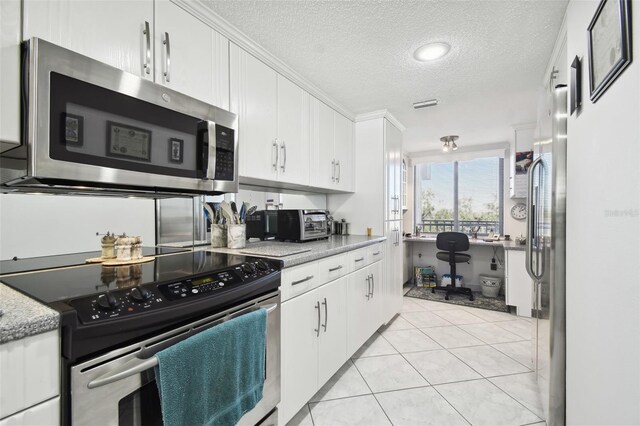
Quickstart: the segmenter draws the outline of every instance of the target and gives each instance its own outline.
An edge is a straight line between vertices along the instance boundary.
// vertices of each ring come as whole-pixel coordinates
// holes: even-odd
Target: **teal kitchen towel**
[[[164,426],[234,425],[261,400],[265,376],[266,310],[262,308],[203,331],[156,354],[159,363],[155,371],[161,403]]]

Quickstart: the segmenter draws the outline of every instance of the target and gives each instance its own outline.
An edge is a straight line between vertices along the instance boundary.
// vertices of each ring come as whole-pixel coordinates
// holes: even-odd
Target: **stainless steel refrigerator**
[[[547,138],[542,138],[536,143],[535,158],[528,171],[527,228],[526,268],[533,281],[533,288],[532,353],[534,358],[538,390],[548,425],[565,425],[565,363],[566,357],[565,320],[565,305],[566,181],[567,131],[567,88],[563,85],[555,88],[553,92],[553,107],[549,118],[551,122],[551,135]]]

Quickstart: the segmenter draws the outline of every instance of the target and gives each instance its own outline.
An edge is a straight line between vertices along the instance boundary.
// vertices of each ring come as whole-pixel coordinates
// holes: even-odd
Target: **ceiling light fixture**
[[[450,45],[446,43],[440,42],[435,43],[430,43],[420,47],[414,53],[414,58],[418,61],[424,62],[429,61],[435,60],[441,58],[447,54],[450,49]]]
[[[450,135],[448,136],[444,136],[439,139],[443,142],[443,148],[442,148],[444,152],[449,152],[450,150],[455,151],[458,149],[458,145],[454,142],[459,139],[459,136],[455,135]]]
[[[418,109],[428,107],[434,106],[438,105],[439,101],[438,99],[432,99],[423,101],[417,102],[416,101],[413,105],[414,109]]]

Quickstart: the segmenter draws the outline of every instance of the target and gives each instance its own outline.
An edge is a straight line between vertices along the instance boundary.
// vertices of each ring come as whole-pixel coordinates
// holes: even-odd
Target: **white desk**
[[[517,315],[531,317],[533,284],[526,271],[525,264],[525,246],[517,244],[512,241],[497,241],[487,242],[477,239],[470,239],[470,249],[468,253],[472,257],[469,264],[462,263],[457,266],[457,274],[464,276],[465,286],[470,288],[474,291],[481,291],[479,275],[486,275],[504,278],[504,284],[506,304],[517,308]],[[436,236],[425,237],[408,237],[403,240],[412,251],[412,260],[414,266],[434,266],[438,275],[449,272],[448,262],[437,260],[435,255],[438,250],[435,246]],[[498,270],[491,270],[490,266],[492,257],[495,257],[498,264]]]

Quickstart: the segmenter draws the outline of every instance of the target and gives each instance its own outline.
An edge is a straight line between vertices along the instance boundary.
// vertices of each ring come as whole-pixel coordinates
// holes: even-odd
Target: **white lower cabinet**
[[[383,292],[385,283],[382,278],[382,262],[377,262],[359,270],[352,274],[351,279],[348,284],[348,292],[347,296],[348,304],[347,327],[348,331],[347,348],[350,355],[360,348],[366,341],[382,324],[382,319],[380,315],[380,310],[384,305],[385,301],[383,297]]]
[[[8,342],[0,345],[0,419],[35,406],[58,396],[60,392],[60,342],[58,330],[54,330]],[[49,423],[57,423],[60,418],[56,417]]]
[[[51,426],[59,424],[60,414],[60,397],[56,397],[52,399],[19,412],[9,417],[5,418],[0,421],[0,426]]]
[[[284,269],[282,273],[281,296],[283,301],[281,307],[281,353],[281,402],[279,406],[279,424],[286,424],[337,371],[358,348],[388,319],[381,315],[382,308],[390,305],[389,294],[386,290],[382,264],[386,255],[384,243],[379,243],[317,261]]]
[[[282,303],[281,309],[282,333],[282,355],[281,404],[280,409],[282,418],[290,419],[340,367],[346,358],[346,299],[347,277],[343,277],[321,287]]]
[[[506,305],[517,307],[517,316],[531,317],[531,312],[533,304],[533,282],[526,271],[525,260],[525,251],[513,250],[505,250],[505,289]]]

